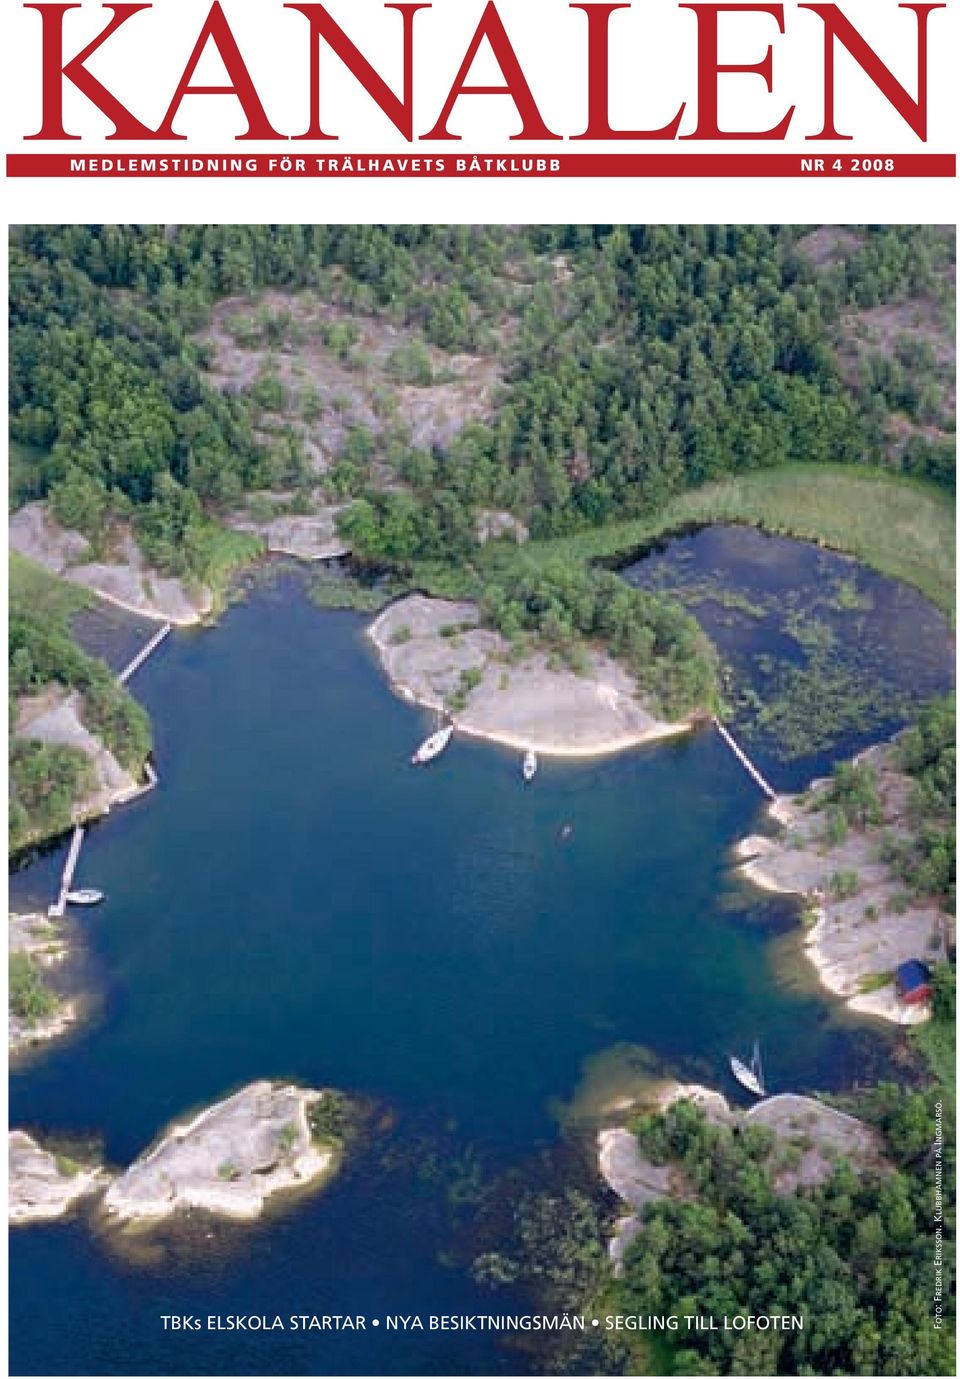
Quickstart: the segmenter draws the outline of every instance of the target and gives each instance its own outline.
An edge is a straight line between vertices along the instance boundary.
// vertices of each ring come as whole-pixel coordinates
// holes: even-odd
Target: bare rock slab
[[[637,684],[624,667],[602,652],[589,652],[586,674],[576,674],[566,667],[552,668],[545,653],[535,653],[519,663],[511,662],[508,642],[498,633],[479,626],[479,612],[474,604],[412,595],[389,606],[371,625],[369,633],[392,685],[403,698],[440,711],[463,689],[465,674],[473,683],[464,706],[455,712],[457,730],[522,750],[531,749],[548,756],[585,757],[609,754],[686,731],[688,725],[664,723],[644,708],[637,698]]]
[[[624,1128],[610,1128],[598,1132],[597,1141],[598,1166],[602,1177],[609,1187],[630,1206],[639,1212],[649,1202],[669,1194],[671,1174],[669,1166],[656,1165],[642,1156],[636,1136]]]
[[[763,1125],[772,1131],[783,1146],[793,1146],[797,1152],[793,1157],[784,1159],[775,1169],[775,1185],[778,1193],[818,1185],[833,1175],[839,1158],[845,1158],[859,1170],[884,1167],[880,1138],[872,1128],[856,1118],[814,1098],[791,1094],[781,1094],[764,1100],[748,1109],[744,1118],[748,1122]]]
[[[608,1254],[618,1275],[622,1272],[625,1256],[632,1242],[642,1230],[642,1213],[646,1204],[670,1194],[673,1174],[669,1166],[655,1165],[642,1155],[636,1136],[624,1128],[610,1128],[599,1131],[597,1137],[597,1160],[599,1171],[606,1184],[629,1208],[629,1212],[618,1219],[608,1245]]]
[[[879,824],[850,829],[838,841],[829,839],[826,830],[831,781],[816,781],[802,797],[780,797],[769,812],[780,828],[775,838],[752,836],[742,840],[737,849],[743,875],[764,889],[804,896],[813,922],[805,937],[805,950],[824,987],[847,1002],[851,1010],[902,1024],[916,1024],[930,1017],[928,1006],[906,1004],[898,998],[893,976],[900,963],[940,953],[945,919],[933,899],[920,898],[906,890],[892,865],[882,860],[880,843],[884,836],[908,843],[913,831],[910,815],[911,780],[898,769],[893,744],[883,744],[861,753],[855,761],[870,765],[875,773],[881,816]],[[837,893],[835,878],[845,875],[854,879],[853,894]]]
[[[33,502],[19,509],[9,520],[9,541],[11,549],[41,565],[49,571],[85,588],[107,600],[148,618],[184,625],[197,623],[210,612],[214,601],[208,589],[190,590],[180,579],[162,575],[147,563],[130,533],[124,532],[118,540],[113,560],[107,561],[89,561],[90,548],[84,537],[59,525],[42,502]]]
[[[9,1181],[8,1211],[10,1223],[19,1225],[53,1220],[64,1216],[77,1202],[102,1188],[108,1179],[100,1165],[79,1165],[58,1157],[45,1149],[31,1136],[22,1130],[11,1130],[8,1135]]]
[[[273,554],[284,554],[303,561],[321,561],[344,557],[350,554],[350,548],[339,535],[336,524],[338,515],[344,510],[342,505],[322,506],[311,514],[288,514],[258,521],[245,512],[237,512],[226,518],[226,525],[232,529],[257,535],[263,540],[267,551]]]
[[[110,1187],[102,1203],[108,1216],[124,1223],[152,1223],[193,1208],[241,1220],[259,1217],[267,1200],[277,1193],[305,1187],[329,1176],[337,1166],[335,1148],[313,1142],[308,1111],[325,1096],[324,1092],[259,1080],[203,1111],[187,1123],[172,1125],[156,1146],[136,1160]]]
[[[113,804],[124,802],[137,794],[140,788],[138,783],[97,736],[91,733],[82,722],[82,698],[76,691],[67,693],[56,690],[20,701],[15,731],[17,736],[53,745],[72,747],[82,752],[90,759],[95,785],[93,792],[78,803],[75,813],[77,820],[100,815],[108,811]]]

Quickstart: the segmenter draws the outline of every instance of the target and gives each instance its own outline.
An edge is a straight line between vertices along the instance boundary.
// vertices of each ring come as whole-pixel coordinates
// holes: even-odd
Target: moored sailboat
[[[536,773],[538,765],[536,753],[532,749],[528,749],[523,757],[522,772],[524,781],[529,782]]]
[[[411,758],[411,764],[417,765],[425,764],[440,755],[450,742],[454,729],[451,723],[440,728],[423,741]]]
[[[759,1044],[755,1042],[752,1057],[749,1065],[745,1064],[735,1056],[731,1056],[730,1061],[731,1071],[738,1082],[754,1095],[762,1098],[766,1095],[759,1050]]]

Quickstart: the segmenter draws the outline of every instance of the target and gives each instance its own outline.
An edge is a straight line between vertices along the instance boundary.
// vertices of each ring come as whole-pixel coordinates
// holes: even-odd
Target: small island
[[[342,1101],[335,1092],[314,1090],[260,1080],[209,1107],[185,1123],[174,1123],[154,1146],[115,1179],[104,1196],[103,1207],[107,1217],[121,1224],[150,1225],[192,1209],[240,1220],[255,1220],[273,1195],[318,1186],[334,1175],[340,1159],[340,1141],[337,1129]]]
[[[102,1194],[100,1209],[107,1221],[123,1227],[149,1227],[196,1210],[243,1222],[258,1218],[271,1197],[320,1187],[333,1177],[341,1162],[351,1114],[346,1098],[332,1089],[316,1090],[261,1079],[203,1110],[186,1123],[174,1123],[153,1147],[122,1172],[109,1172],[88,1153],[81,1159],[43,1147],[33,1136],[22,1130],[9,1131],[10,1221],[20,1224],[51,1220],[66,1214],[80,1199]]]

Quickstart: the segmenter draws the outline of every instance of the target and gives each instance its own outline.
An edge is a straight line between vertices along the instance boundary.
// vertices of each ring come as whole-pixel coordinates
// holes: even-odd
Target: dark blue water
[[[245,1230],[215,1225],[205,1234],[131,1257],[79,1220],[15,1233],[11,1249],[11,1362],[13,1373],[240,1373],[391,1374],[520,1372],[522,1362],[492,1336],[428,1333],[180,1335],[162,1331],[161,1314],[498,1312],[530,1306],[521,1295],[482,1293],[448,1253],[464,1221],[447,1210],[443,1184],[422,1170],[432,1141],[442,1162],[470,1149],[492,1176],[558,1139],[550,1105],[571,1098],[586,1060],[622,1042],[650,1047],[670,1066],[727,1087],[726,1054],[762,1035],[771,1083],[795,1090],[845,1086],[864,1071],[863,1032],[778,958],[774,938],[793,922],[792,905],[731,886],[728,846],[758,823],[759,795],[713,733],[590,765],[544,763],[532,787],[521,786],[517,756],[458,740],[429,770],[413,771],[404,764],[426,724],[388,691],[369,654],[359,617],[316,611],[292,578],[256,590],[214,630],[175,634],[136,679],[136,691],[153,715],[161,789],[91,831],[78,879],[104,888],[109,900],[83,919],[103,1001],[88,1026],[12,1077],[10,1122],[55,1132],[100,1131],[109,1160],[127,1164],[171,1118],[256,1077],[287,1077],[373,1097],[381,1120],[330,1190]],[[53,853],[13,879],[14,903],[48,901],[61,858]]]

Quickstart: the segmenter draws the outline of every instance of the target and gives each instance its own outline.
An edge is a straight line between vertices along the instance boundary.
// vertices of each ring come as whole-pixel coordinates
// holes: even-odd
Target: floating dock
[[[736,758],[764,794],[772,801],[777,800],[777,793],[742,749],[722,722],[714,715],[713,722],[718,731]]]

